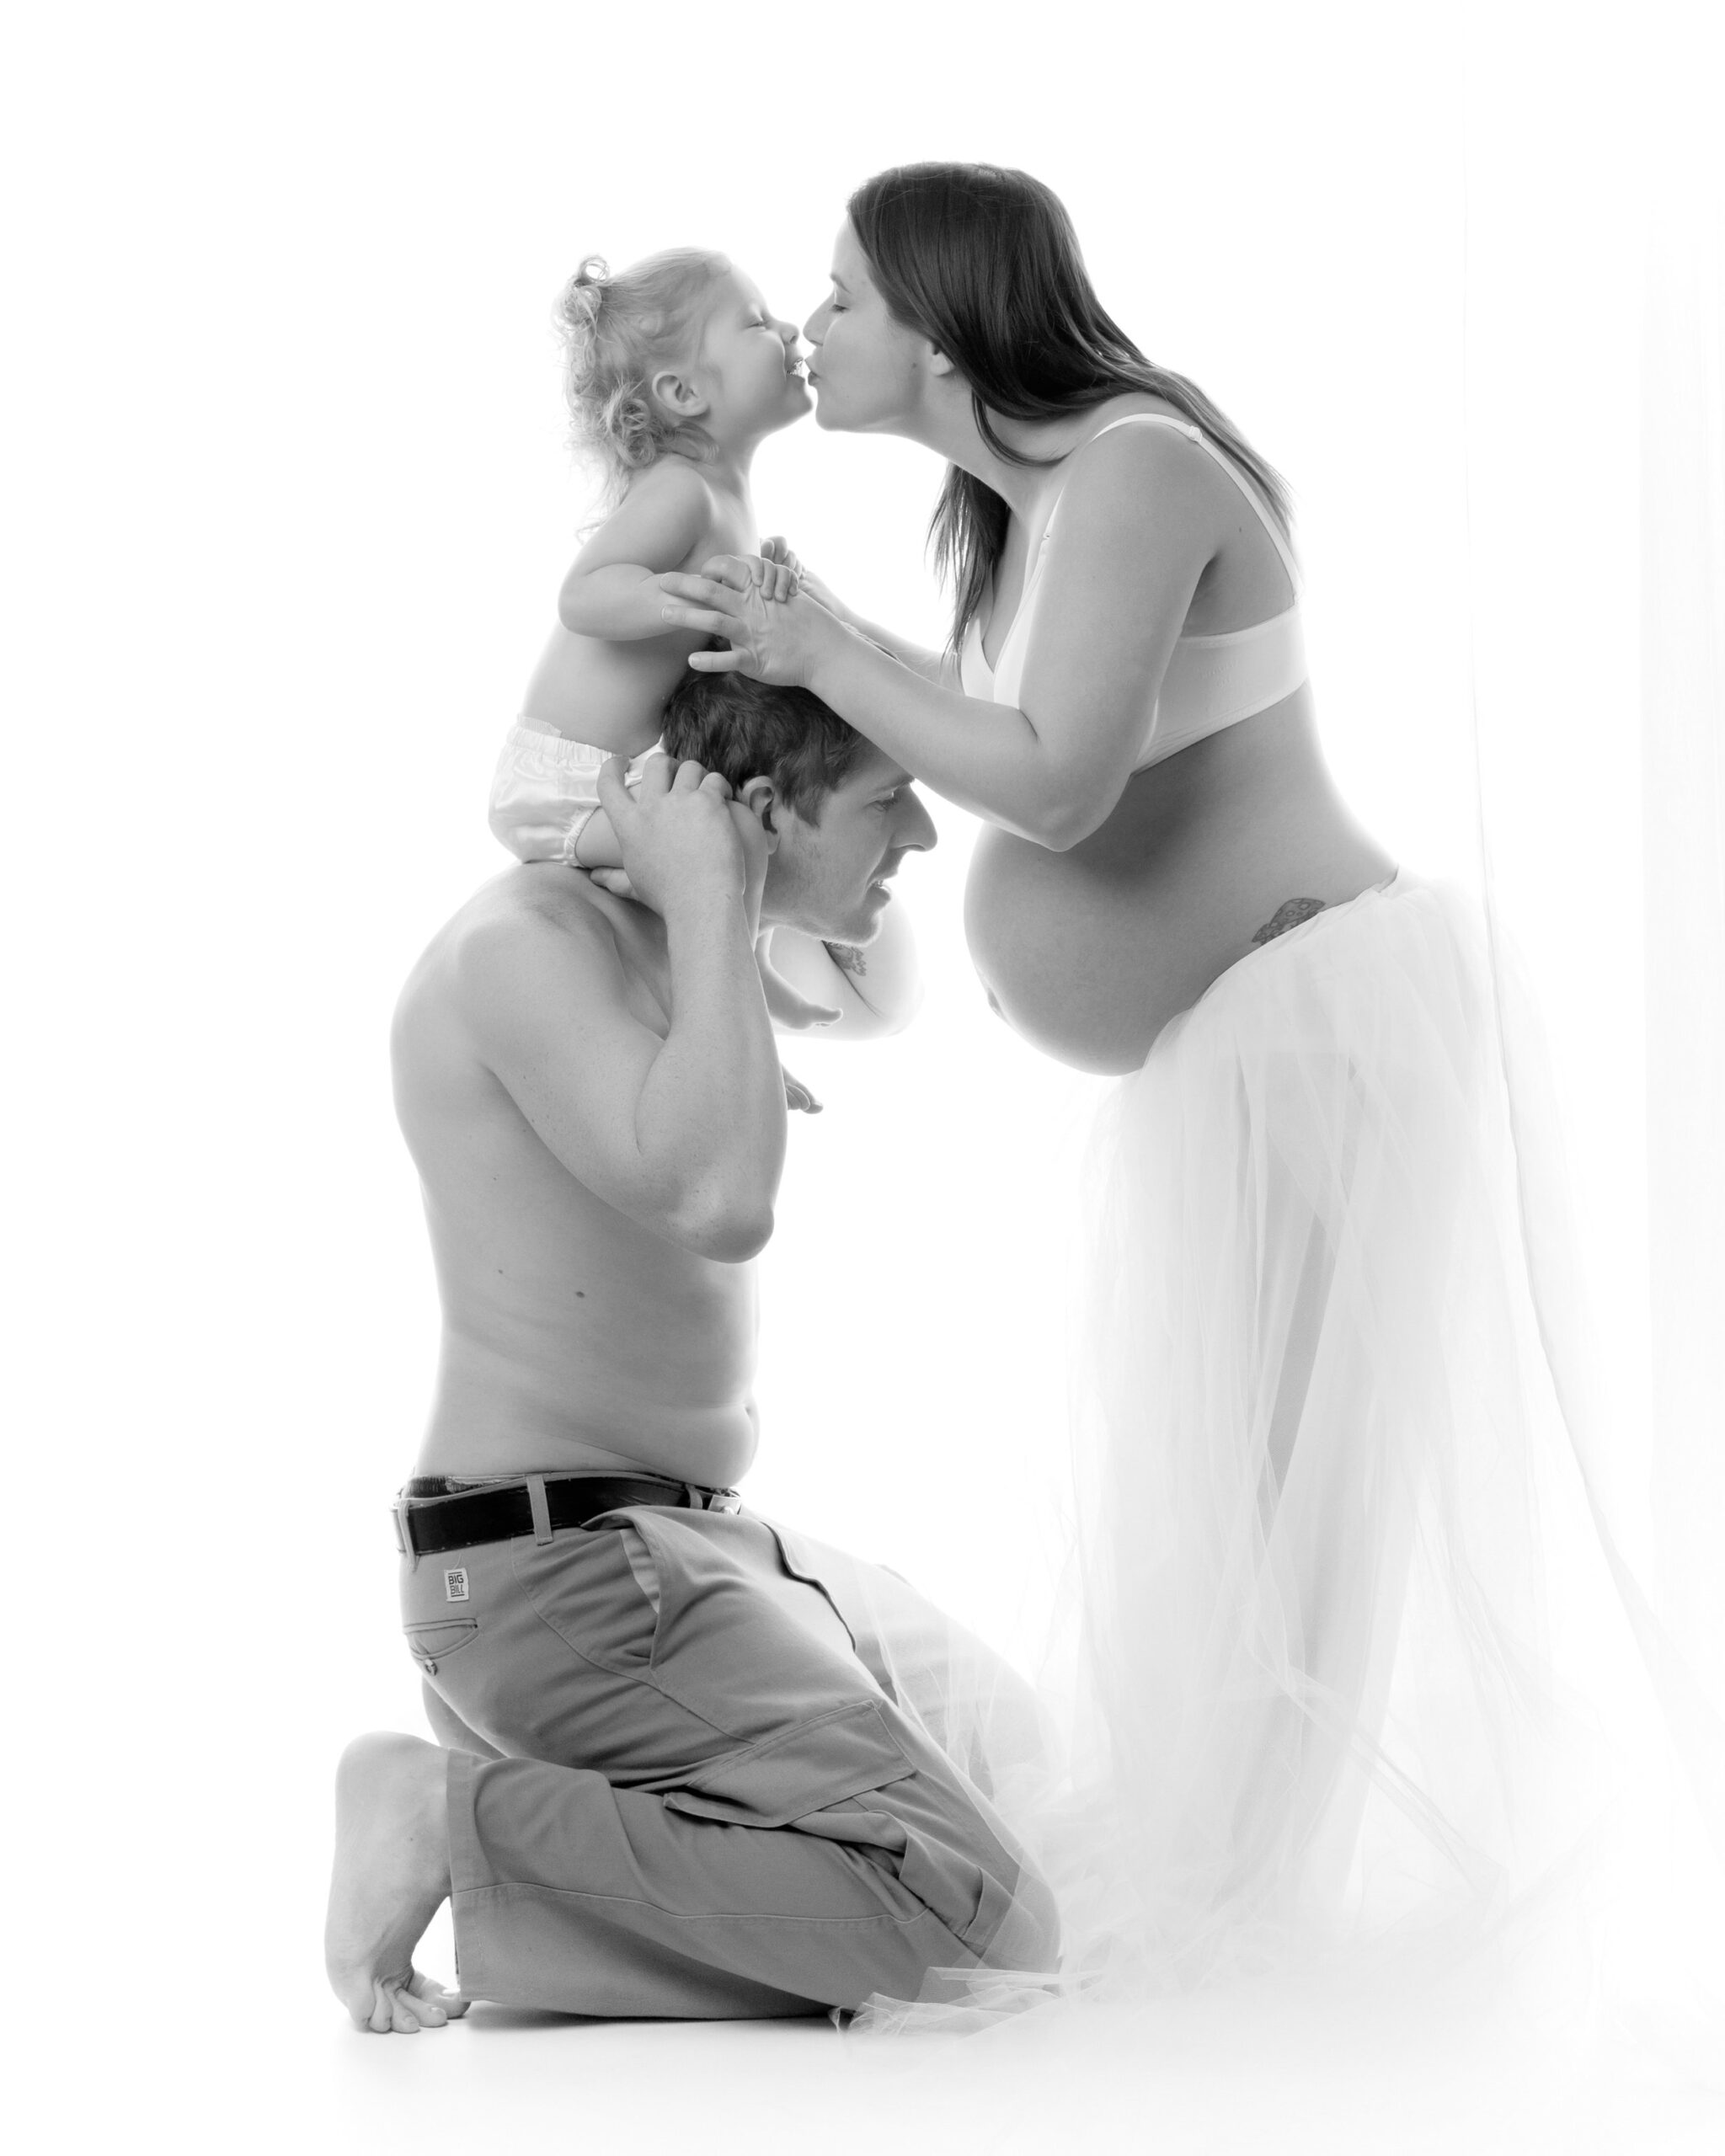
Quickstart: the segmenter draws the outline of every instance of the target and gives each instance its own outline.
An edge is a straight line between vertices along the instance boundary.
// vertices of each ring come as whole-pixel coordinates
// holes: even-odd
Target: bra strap
[[[1167,414],[1140,413],[1124,415],[1102,428],[1087,440],[1093,441],[1121,427],[1143,423],[1172,427],[1188,436],[1209,454],[1231,478],[1256,511],[1286,568],[1297,599],[1302,581],[1297,563],[1274,518],[1255,487],[1250,484],[1231,460],[1197,424]],[[1044,542],[1053,526],[1059,504],[1058,495],[1044,529]]]

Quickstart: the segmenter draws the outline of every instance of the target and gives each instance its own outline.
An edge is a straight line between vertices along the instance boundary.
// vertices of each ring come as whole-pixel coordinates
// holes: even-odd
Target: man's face
[[[779,843],[767,862],[761,919],[797,928],[824,941],[858,946],[873,940],[891,895],[887,885],[907,852],[931,849],[937,842],[936,827],[904,769],[872,744],[865,743],[844,782],[820,799],[817,824],[779,803],[772,810]]]

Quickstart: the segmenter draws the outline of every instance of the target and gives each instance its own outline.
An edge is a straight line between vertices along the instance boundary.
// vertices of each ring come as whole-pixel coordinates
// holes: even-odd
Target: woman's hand
[[[697,651],[690,657],[689,665],[701,671],[743,671],[757,680],[780,686],[808,686],[820,659],[847,633],[834,616],[801,590],[788,599],[767,599],[750,558],[720,555],[705,563],[700,574],[670,574],[660,579],[671,596],[664,607],[664,617],[670,625],[723,638],[731,646],[727,651]]]

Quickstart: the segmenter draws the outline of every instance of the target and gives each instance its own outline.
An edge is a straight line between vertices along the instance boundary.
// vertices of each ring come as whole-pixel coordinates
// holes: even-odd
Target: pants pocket
[[[633,1520],[608,1515],[604,1522],[558,1532],[549,1544],[540,1545],[525,1535],[511,1544],[510,1558],[515,1579],[540,1619],[584,1660],[613,1673],[637,1676],[652,1662],[660,1618],[659,1577],[649,1544]]]
[[[473,1619],[445,1619],[407,1625],[403,1628],[410,1654],[427,1674],[435,1674],[439,1664],[472,1642],[480,1631],[478,1620]]]
[[[704,1766],[663,1796],[667,1807],[689,1816],[762,1828],[777,1828],[908,1778],[916,1769],[892,1735],[878,1705],[871,1701],[847,1705],[761,1743]]]

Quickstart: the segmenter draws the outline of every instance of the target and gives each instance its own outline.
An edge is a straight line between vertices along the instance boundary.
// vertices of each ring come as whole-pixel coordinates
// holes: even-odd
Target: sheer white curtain
[[[1674,1935],[1717,1902],[1725,1847],[1725,1405],[1719,1350],[1725,1307],[1725,223],[1696,21],[1665,14],[1636,46],[1585,35],[1563,47],[1496,25],[1477,30],[1470,78],[1466,355],[1471,653],[1485,883],[1503,982],[1525,969],[1543,1019],[1552,1074],[1514,992],[1500,998],[1535,1287],[1552,1368],[1606,1557],[1655,1697],[1627,1878],[1647,1890],[1656,1844],[1664,1877],[1647,1903],[1670,1921],[1653,1950],[1669,1977]],[[1647,1990],[1671,2009],[1695,1993],[1681,1980]],[[1569,1228],[1555,1226],[1554,1193],[1568,1182]]]
[[[1680,166],[1659,202],[1647,260],[1642,407],[1641,738],[1646,927],[1647,1157],[1652,1340],[1653,1507],[1666,1607],[1714,1704],[1725,1697],[1725,1405],[1717,1355],[1725,1313],[1725,229],[1716,178],[1711,199]],[[1725,1818],[1725,1765],[1717,1745],[1710,1758],[1715,1825]]]

